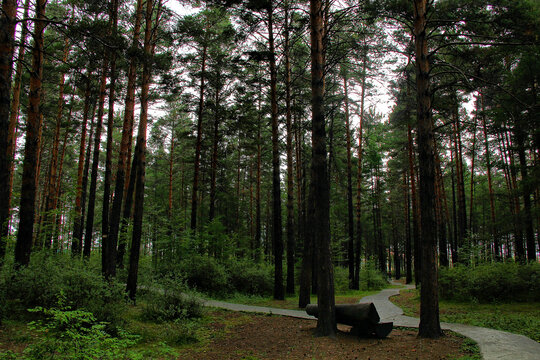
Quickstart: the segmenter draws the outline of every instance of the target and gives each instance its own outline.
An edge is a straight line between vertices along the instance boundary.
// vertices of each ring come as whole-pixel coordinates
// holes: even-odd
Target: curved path
[[[467,325],[441,322],[441,327],[463,335],[472,339],[477,342],[484,360],[540,360],[540,343],[536,342],[525,336],[502,331]],[[392,321],[394,326],[411,327],[418,327],[420,319],[406,316],[400,308],[389,301],[389,297],[398,294],[401,289],[385,289],[378,293],[361,299],[361,303],[373,302],[380,316],[382,322]],[[236,304],[211,300],[205,300],[203,305],[239,311],[272,314],[307,319],[316,319],[303,311]],[[409,285],[404,288],[415,288]]]

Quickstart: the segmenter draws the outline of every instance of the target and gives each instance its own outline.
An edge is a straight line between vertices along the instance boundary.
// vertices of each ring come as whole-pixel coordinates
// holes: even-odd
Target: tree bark
[[[417,106],[417,119],[420,183],[420,196],[422,243],[421,300],[420,315],[419,336],[427,338],[439,338],[442,334],[439,318],[437,266],[436,255],[436,225],[433,210],[435,206],[434,202],[435,188],[435,158],[434,154],[435,148],[433,131],[429,72],[430,68],[428,56],[427,31],[427,22],[428,4],[427,0],[414,0],[414,29],[416,64]]]
[[[7,148],[6,152],[7,160],[11,162],[8,175],[9,179],[8,211],[11,211],[14,171],[14,165],[13,161],[17,142],[17,130],[19,117],[20,103],[20,97],[22,81],[22,77],[24,68],[24,61],[26,46],[26,40],[28,33],[28,27],[25,21],[21,26],[21,33],[19,41],[19,45],[15,75],[12,93],[11,108],[9,118],[9,124],[7,136]],[[4,220],[1,214],[2,210],[0,210],[0,264],[4,256],[4,246],[2,242],[4,237],[8,235],[9,231],[9,224],[11,220],[11,214],[8,212],[8,219]],[[23,18],[28,18],[29,6],[30,0],[25,0],[23,14]],[[0,195],[1,203],[4,204],[4,195]],[[5,191],[2,183],[0,194]],[[1,226],[5,220],[5,228]],[[1,169],[0,173],[4,173]]]
[[[204,81],[206,68],[207,46],[205,42],[202,49],[200,91],[199,98],[199,104],[197,118],[197,135],[195,147],[195,153],[194,172],[192,196],[191,217],[191,221],[190,226],[192,231],[196,232],[197,222],[198,199],[197,197],[199,182],[199,176],[200,162],[202,139],[202,125],[204,109],[204,93],[205,85]]]
[[[324,97],[323,19],[323,8],[321,0],[310,0],[311,59],[312,101],[312,178],[314,194],[316,194],[314,201],[314,213],[312,224],[314,235],[314,241],[318,255],[318,287],[317,291],[319,315],[317,323],[317,333],[321,336],[335,336],[337,330],[336,325],[333,268],[331,260],[329,211],[329,187],[327,171],[326,134],[325,126]]]
[[[102,252],[102,272],[107,280],[116,276],[116,263],[117,245],[116,238],[109,238],[109,221],[110,199],[110,194],[112,171],[112,149],[113,141],[114,119],[115,90],[116,82],[116,60],[117,56],[116,51],[112,48],[110,56],[110,64],[109,75],[110,79],[109,88],[109,97],[107,129],[106,155],[104,181],[103,185],[104,189],[102,208],[102,244],[108,244],[102,248],[107,250]],[[111,34],[114,39],[117,36],[118,24],[118,0],[113,0],[110,2],[111,26]]]
[[[10,104],[11,82],[14,40],[17,10],[17,0],[3,0],[0,18],[0,266],[3,262],[6,249],[6,240],[9,230],[10,206],[10,181],[13,157],[12,152],[8,152],[9,148],[10,120]]]
[[[347,202],[348,216],[347,227],[349,239],[347,249],[347,261],[349,273],[349,289],[355,289],[354,272],[354,225],[353,216],[354,218],[353,210],[352,187],[352,172],[351,149],[350,121],[349,116],[349,108],[348,87],[347,78],[345,75],[343,78],[344,93],[345,115],[347,158]]]
[[[108,52],[105,51],[100,79],[100,84],[97,121],[95,128],[95,134],[94,143],[92,164],[88,204],[87,216],[85,232],[85,247],[87,243],[91,247],[93,240],[93,230],[95,207],[97,184],[97,180],[100,150],[101,135],[104,111],[104,104],[106,93],[106,85],[108,66]],[[102,243],[102,252],[106,252],[107,243]],[[102,269],[104,268],[103,259],[102,260]]]
[[[138,277],[138,270],[142,232],[142,228],[144,197],[146,157],[147,121],[148,113],[148,107],[151,77],[152,61],[155,50],[157,29],[159,23],[162,1],[158,0],[156,18],[154,27],[152,24],[152,19],[154,2],[151,0],[147,0],[146,14],[145,18],[146,22],[144,41],[144,51],[145,55],[143,65],[141,101],[141,108],[136,149],[137,153],[136,157],[138,161],[136,174],[135,197],[134,201],[135,205],[133,224],[132,242],[130,251],[129,266],[126,290],[131,300],[135,301]]]
[[[30,74],[30,87],[28,103],[28,110],[25,139],[26,139],[20,202],[19,223],[15,252],[15,262],[17,266],[25,266],[29,264],[32,243],[35,211],[35,205],[39,156],[39,151],[41,143],[41,136],[42,118],[40,106],[42,91],[43,59],[43,54],[44,40],[43,35],[46,25],[45,18],[46,0],[37,0],[35,9],[36,15],[33,38],[34,38],[34,45],[32,51],[32,68]],[[10,185],[6,183],[6,188]],[[2,156],[5,154],[4,149]]]
[[[272,237],[274,256],[274,264],[275,268],[274,275],[274,299],[283,300],[284,296],[282,260],[283,254],[282,221],[281,212],[281,194],[280,165],[278,112],[277,101],[277,75],[275,59],[274,39],[273,28],[273,4],[270,2],[267,9],[268,33],[268,41],[270,57],[270,89],[272,136]]]
[[[289,10],[287,2],[285,12],[285,27],[284,32],[285,42],[284,46],[285,58],[285,66],[286,78],[285,82],[286,92],[286,128],[287,132],[286,139],[287,165],[287,219],[286,223],[287,243],[287,268],[286,291],[289,294],[295,294],[295,253],[296,241],[294,227],[294,191],[293,158],[293,147],[292,143],[293,135],[291,104],[291,72],[289,48]]]
[[[494,195],[492,183],[491,170],[491,165],[489,148],[488,135],[487,131],[485,111],[484,106],[484,101],[483,94],[480,92],[481,100],[482,113],[481,113],[485,147],[485,153],[487,173],[490,204],[491,230],[493,238],[494,255],[495,261],[500,261],[501,257],[499,240],[498,235],[495,212],[494,199]]]
[[[412,254],[411,237],[410,214],[410,203],[409,188],[407,180],[408,177],[406,169],[403,173],[403,186],[405,197],[404,201],[405,215],[405,260],[406,280],[406,284],[410,284],[412,281]]]
[[[93,75],[89,72],[86,79],[86,86],[84,98],[83,116],[81,128],[81,133],[78,162],[76,193],[75,203],[74,224],[72,246],[72,256],[80,256],[82,248],[82,196],[83,170],[85,159],[86,139],[87,125],[90,108],[91,75]]]
[[[57,193],[56,189],[58,164],[58,155],[60,143],[60,136],[62,123],[64,104],[65,73],[60,74],[59,89],[59,95],[57,107],[57,112],[54,138],[51,152],[51,156],[49,164],[49,170],[46,183],[45,192],[45,208],[44,221],[45,233],[41,234],[44,238],[44,243],[46,248],[50,248],[55,226],[56,225],[55,216],[53,213],[56,209],[55,204],[56,206],[57,201],[56,197]],[[64,41],[64,49],[62,62],[66,64],[70,47],[69,44],[69,39],[66,37]]]
[[[134,53],[138,46],[143,10],[143,0],[137,0],[133,38],[131,49],[130,63],[127,76],[127,83],[122,133],[117,168],[114,194],[109,227],[109,239],[112,244],[117,243],[118,247],[115,261],[117,266],[121,267],[123,263],[123,258],[126,246],[126,238],[119,239],[119,233],[122,204],[125,199],[126,185],[129,181],[128,177],[129,175],[130,152],[133,133],[134,114],[135,106],[135,97],[138,57]]]
[[[217,76],[215,96],[214,103],[215,101],[213,132],[212,156],[211,159],[211,174],[210,195],[209,218],[210,223],[214,219],[215,215],[216,190],[217,172],[218,155],[219,137],[219,127],[220,121],[219,116],[220,86],[220,75],[218,72],[216,75]]]
[[[364,108],[366,80],[367,54],[363,54],[362,77],[362,83],[361,98],[360,115],[358,133],[358,155],[356,201],[356,223],[357,227],[356,231],[355,258],[354,288],[359,290],[360,282],[361,253],[362,241],[362,220],[361,222],[362,210],[361,198],[362,192],[362,178],[363,140]]]
[[[88,186],[88,180],[90,168],[90,160],[92,152],[92,140],[94,136],[95,121],[97,102],[98,101],[94,100],[91,118],[91,123],[90,130],[88,138],[88,144],[85,157],[84,164],[82,184],[81,205],[81,217],[80,230],[79,230],[81,238],[80,243],[83,253],[83,258],[87,260],[89,259],[91,251],[91,241],[86,241],[92,239],[84,239],[84,246],[82,240],[83,231],[84,227],[84,220],[86,213],[87,192]]]

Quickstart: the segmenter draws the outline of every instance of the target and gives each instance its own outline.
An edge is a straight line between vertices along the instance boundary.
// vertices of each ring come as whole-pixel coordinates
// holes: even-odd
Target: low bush
[[[150,289],[146,292],[145,299],[143,306],[142,315],[143,319],[158,322],[176,321],[185,319],[198,318],[202,317],[202,305],[200,300],[194,296],[186,292],[187,289],[183,282],[175,279],[165,278],[160,281],[155,289]]]
[[[441,299],[461,301],[494,302],[527,301],[540,301],[540,263],[532,263],[525,265],[514,263],[492,263],[490,264],[482,264],[475,267],[468,267],[459,265],[452,268],[442,268],[439,272],[439,286]]]
[[[180,272],[183,275],[188,286],[202,292],[213,295],[221,296],[230,292],[229,281],[228,275],[223,265],[219,263],[213,258],[205,256],[196,255],[182,262],[180,266]]]
[[[382,274],[376,267],[375,263],[372,261],[368,261],[362,268],[360,272],[360,290],[380,290],[386,287],[388,283],[385,279],[385,275]]]
[[[124,300],[123,287],[117,283],[104,281],[100,273],[89,267],[82,261],[74,259],[68,255],[53,255],[42,252],[33,255],[29,265],[18,270],[5,266],[0,276],[0,281],[10,285],[3,287],[4,293],[0,298],[5,297],[5,312],[20,313],[26,311],[26,309],[38,306],[48,308],[56,305],[60,293],[65,299],[66,303],[74,309],[83,309],[94,314],[97,320],[107,322],[109,326],[108,330],[112,330],[121,323],[121,316],[126,307]]]
[[[273,279],[272,275],[273,271],[273,267],[263,263],[259,264],[243,260],[245,261],[230,261],[226,267],[229,279],[229,282],[234,291],[244,294],[254,295],[258,295],[262,296],[271,294],[273,289]]]
[[[24,351],[24,359],[63,359],[127,359],[131,358],[126,352],[126,348],[136,343],[137,337],[121,332],[116,337],[112,337],[105,330],[107,323],[97,321],[92,313],[84,310],[74,310],[65,304],[66,299],[64,295],[60,294],[57,308],[48,308],[38,307],[28,310],[42,315],[46,318],[29,323],[29,328],[41,334],[38,341],[29,345]]]

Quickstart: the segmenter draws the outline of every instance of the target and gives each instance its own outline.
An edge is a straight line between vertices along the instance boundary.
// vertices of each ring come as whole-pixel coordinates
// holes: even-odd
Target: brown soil
[[[327,360],[368,359],[452,359],[471,354],[461,351],[464,339],[451,333],[438,340],[417,338],[417,331],[413,329],[394,329],[386,339],[360,338],[349,334],[350,327],[339,325],[336,339],[315,337],[316,322],[308,320],[271,316],[216,311],[210,314],[218,319],[211,324],[212,334],[206,342],[180,351],[179,359],[251,359],[323,359]]]

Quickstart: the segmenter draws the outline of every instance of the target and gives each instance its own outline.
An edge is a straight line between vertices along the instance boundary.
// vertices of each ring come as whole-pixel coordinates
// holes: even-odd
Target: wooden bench
[[[392,330],[393,326],[393,322],[380,323],[380,318],[376,309],[373,303],[359,303],[357,304],[339,304],[335,305],[336,317],[336,321],[339,323],[352,326],[351,333],[361,336],[375,336],[379,338],[385,338]],[[307,314],[318,317],[318,306],[315,304],[308,304],[305,310],[306,310]]]

